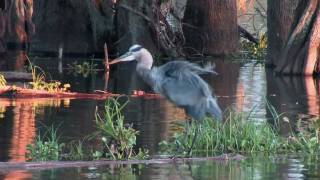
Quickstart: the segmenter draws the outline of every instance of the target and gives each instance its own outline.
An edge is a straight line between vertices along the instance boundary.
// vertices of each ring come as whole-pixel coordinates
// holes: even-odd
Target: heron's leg
[[[195,129],[195,133],[192,140],[191,146],[189,148],[187,155],[190,156],[195,143],[195,141],[196,141],[199,129],[198,122],[195,122],[196,128]]]
[[[183,138],[183,141],[181,142],[186,142],[189,137],[191,129],[190,126],[192,125],[190,125],[192,122],[192,118],[188,117],[187,116],[186,122],[184,126],[185,126],[185,129],[184,134],[185,134]],[[173,155],[169,157],[172,159],[174,159],[176,156],[178,151],[182,149],[178,149],[178,146],[177,148]],[[185,149],[189,148],[187,146],[187,143],[186,143],[183,148]]]
[[[190,129],[190,127],[192,122],[192,118],[188,117],[186,120],[185,129],[185,133],[184,131],[185,134],[183,142],[186,142],[186,140],[189,136],[191,127]]]

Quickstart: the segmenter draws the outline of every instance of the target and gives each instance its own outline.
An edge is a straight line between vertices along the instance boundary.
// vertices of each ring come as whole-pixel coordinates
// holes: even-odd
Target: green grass
[[[133,159],[144,159],[148,157],[148,151],[146,150],[139,149],[139,152],[135,152],[133,149],[136,144],[136,138],[139,132],[134,129],[129,125],[124,123],[125,122],[124,117],[121,111],[125,107],[127,103],[121,104],[117,101],[119,99],[109,98],[104,107],[104,111],[102,115],[96,111],[96,116],[95,120],[98,130],[95,134],[101,137],[101,141],[103,145],[103,151],[94,151],[94,155],[95,159],[104,158],[116,160]]]
[[[7,83],[5,78],[1,73],[0,75],[0,87],[5,87]]]
[[[72,142],[69,144],[68,145],[69,152],[66,158],[66,159],[71,160],[75,160],[73,161],[80,160],[84,160],[89,159],[89,158],[86,151],[85,150],[84,145],[82,141],[75,141],[77,142]]]
[[[250,116],[243,113],[230,112],[224,122],[220,122],[210,119],[205,119],[199,127],[200,128],[197,139],[191,152],[191,155],[212,155],[224,153],[254,153],[258,152],[273,153],[286,153],[290,152],[319,153],[320,144],[319,141],[318,129],[309,129],[307,132],[296,134],[292,132],[290,137],[284,137],[278,134],[275,128],[266,122],[258,123],[252,120]],[[172,138],[168,141],[162,141],[160,145],[163,154],[167,154],[186,155],[191,145],[192,139],[196,130],[196,122],[193,122],[189,125],[180,125],[182,130],[180,132],[176,132]]]
[[[50,127],[46,127],[46,131],[43,135],[39,133],[39,134],[36,138],[34,144],[28,144],[27,147],[27,152],[26,156],[29,161],[42,161],[57,160],[61,160],[62,156],[62,151],[65,144],[59,142],[59,137],[57,134],[57,129],[52,126]]]

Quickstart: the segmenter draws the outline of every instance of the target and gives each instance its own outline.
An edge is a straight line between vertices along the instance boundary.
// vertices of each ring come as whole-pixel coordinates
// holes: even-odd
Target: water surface
[[[241,161],[214,161],[196,162],[173,164],[157,164],[123,165],[106,166],[77,168],[67,168],[44,170],[18,171],[8,172],[0,172],[0,176],[4,179],[87,179],[147,179],[175,179],[179,180],[192,179],[239,179],[243,180],[252,179],[258,180],[269,179],[293,179],[297,180],[302,179],[319,179],[320,175],[318,170],[320,163],[319,165],[318,157],[312,157],[292,155],[271,156],[257,155]]]
[[[266,107],[266,101],[270,102],[278,112],[289,118],[290,125],[284,123],[280,132],[285,135],[295,130],[298,121],[303,124],[309,124],[312,118],[319,115],[319,79],[295,77],[277,77],[267,70],[262,64],[233,62],[225,60],[216,60],[216,70],[219,74],[218,76],[208,75],[203,77],[211,85],[218,98],[218,102],[222,109],[233,108],[238,111],[253,112],[253,116],[256,121],[264,121],[272,116]],[[118,179],[149,179],[153,178],[164,179],[209,179],[213,177],[217,179],[235,179],[249,177],[249,179],[266,179],[271,176],[280,179],[296,179],[310,177],[319,177],[318,170],[319,162],[295,155],[296,156],[263,157],[265,156],[251,157],[242,162],[207,162],[172,165],[136,165],[124,168],[107,166],[92,170],[85,168],[60,169],[40,171],[19,171],[4,173],[0,176],[8,180],[18,176],[22,179],[38,179],[45,178],[59,179],[68,177],[78,179],[86,179],[95,177],[107,179],[111,177]],[[83,99],[79,100],[69,99],[10,99],[0,98],[0,161],[8,161],[21,162],[25,161],[26,145],[32,142],[43,125],[49,126],[53,124],[60,125],[59,132],[63,140],[67,142],[77,139],[81,139],[95,131],[94,116],[96,106],[101,109],[104,105],[104,101]],[[138,146],[150,149],[151,154],[157,154],[158,150],[157,144],[162,140],[170,138],[174,131],[173,122],[184,121],[186,117],[184,111],[163,98],[148,98],[140,97],[131,99],[124,111],[127,122],[132,124],[134,128],[140,131],[137,141]],[[120,65],[112,69],[108,86],[108,91],[123,94],[132,94],[133,90],[143,90],[147,92],[152,92],[151,88],[146,85],[135,73],[134,62]],[[91,92],[96,89],[102,89],[106,86],[103,73],[99,72],[85,76],[64,70],[61,74],[57,70],[57,64],[42,67],[50,72],[51,78],[71,83],[72,90],[83,92]],[[38,60],[38,65],[45,64],[45,61]],[[127,99],[123,98],[123,102]]]

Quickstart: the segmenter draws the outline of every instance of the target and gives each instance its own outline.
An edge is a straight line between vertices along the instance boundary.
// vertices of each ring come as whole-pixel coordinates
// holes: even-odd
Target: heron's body
[[[200,120],[204,119],[206,112],[214,117],[214,105],[216,102],[212,95],[211,90],[208,85],[199,75],[205,73],[210,73],[210,71],[204,69],[194,64],[184,61],[173,61],[159,67],[154,67],[150,69],[138,66],[137,67],[137,71],[140,76],[147,83],[152,87],[154,91],[164,96],[176,105],[185,109],[188,115],[189,115],[195,119]]]
[[[185,109],[188,115],[197,120],[202,120],[207,113],[218,119],[221,119],[221,111],[216,101],[216,99],[213,95],[209,86],[198,74],[211,73],[215,73],[214,71],[202,68],[195,64],[184,61],[172,61],[159,67],[152,67],[153,60],[151,54],[145,49],[138,45],[135,45],[130,48],[129,52],[134,55],[127,55],[123,57],[124,61],[129,61],[131,56],[138,61],[136,70],[146,83],[152,87],[154,91],[164,96],[176,105]]]

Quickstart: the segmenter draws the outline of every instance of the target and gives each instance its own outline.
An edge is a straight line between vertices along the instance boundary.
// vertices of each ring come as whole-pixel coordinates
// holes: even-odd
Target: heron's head
[[[131,61],[135,60],[138,61],[138,66],[144,67],[150,69],[151,69],[153,61],[152,55],[151,55],[149,51],[141,46],[136,44],[130,47],[128,52],[124,54],[110,63],[112,64],[120,62]]]

